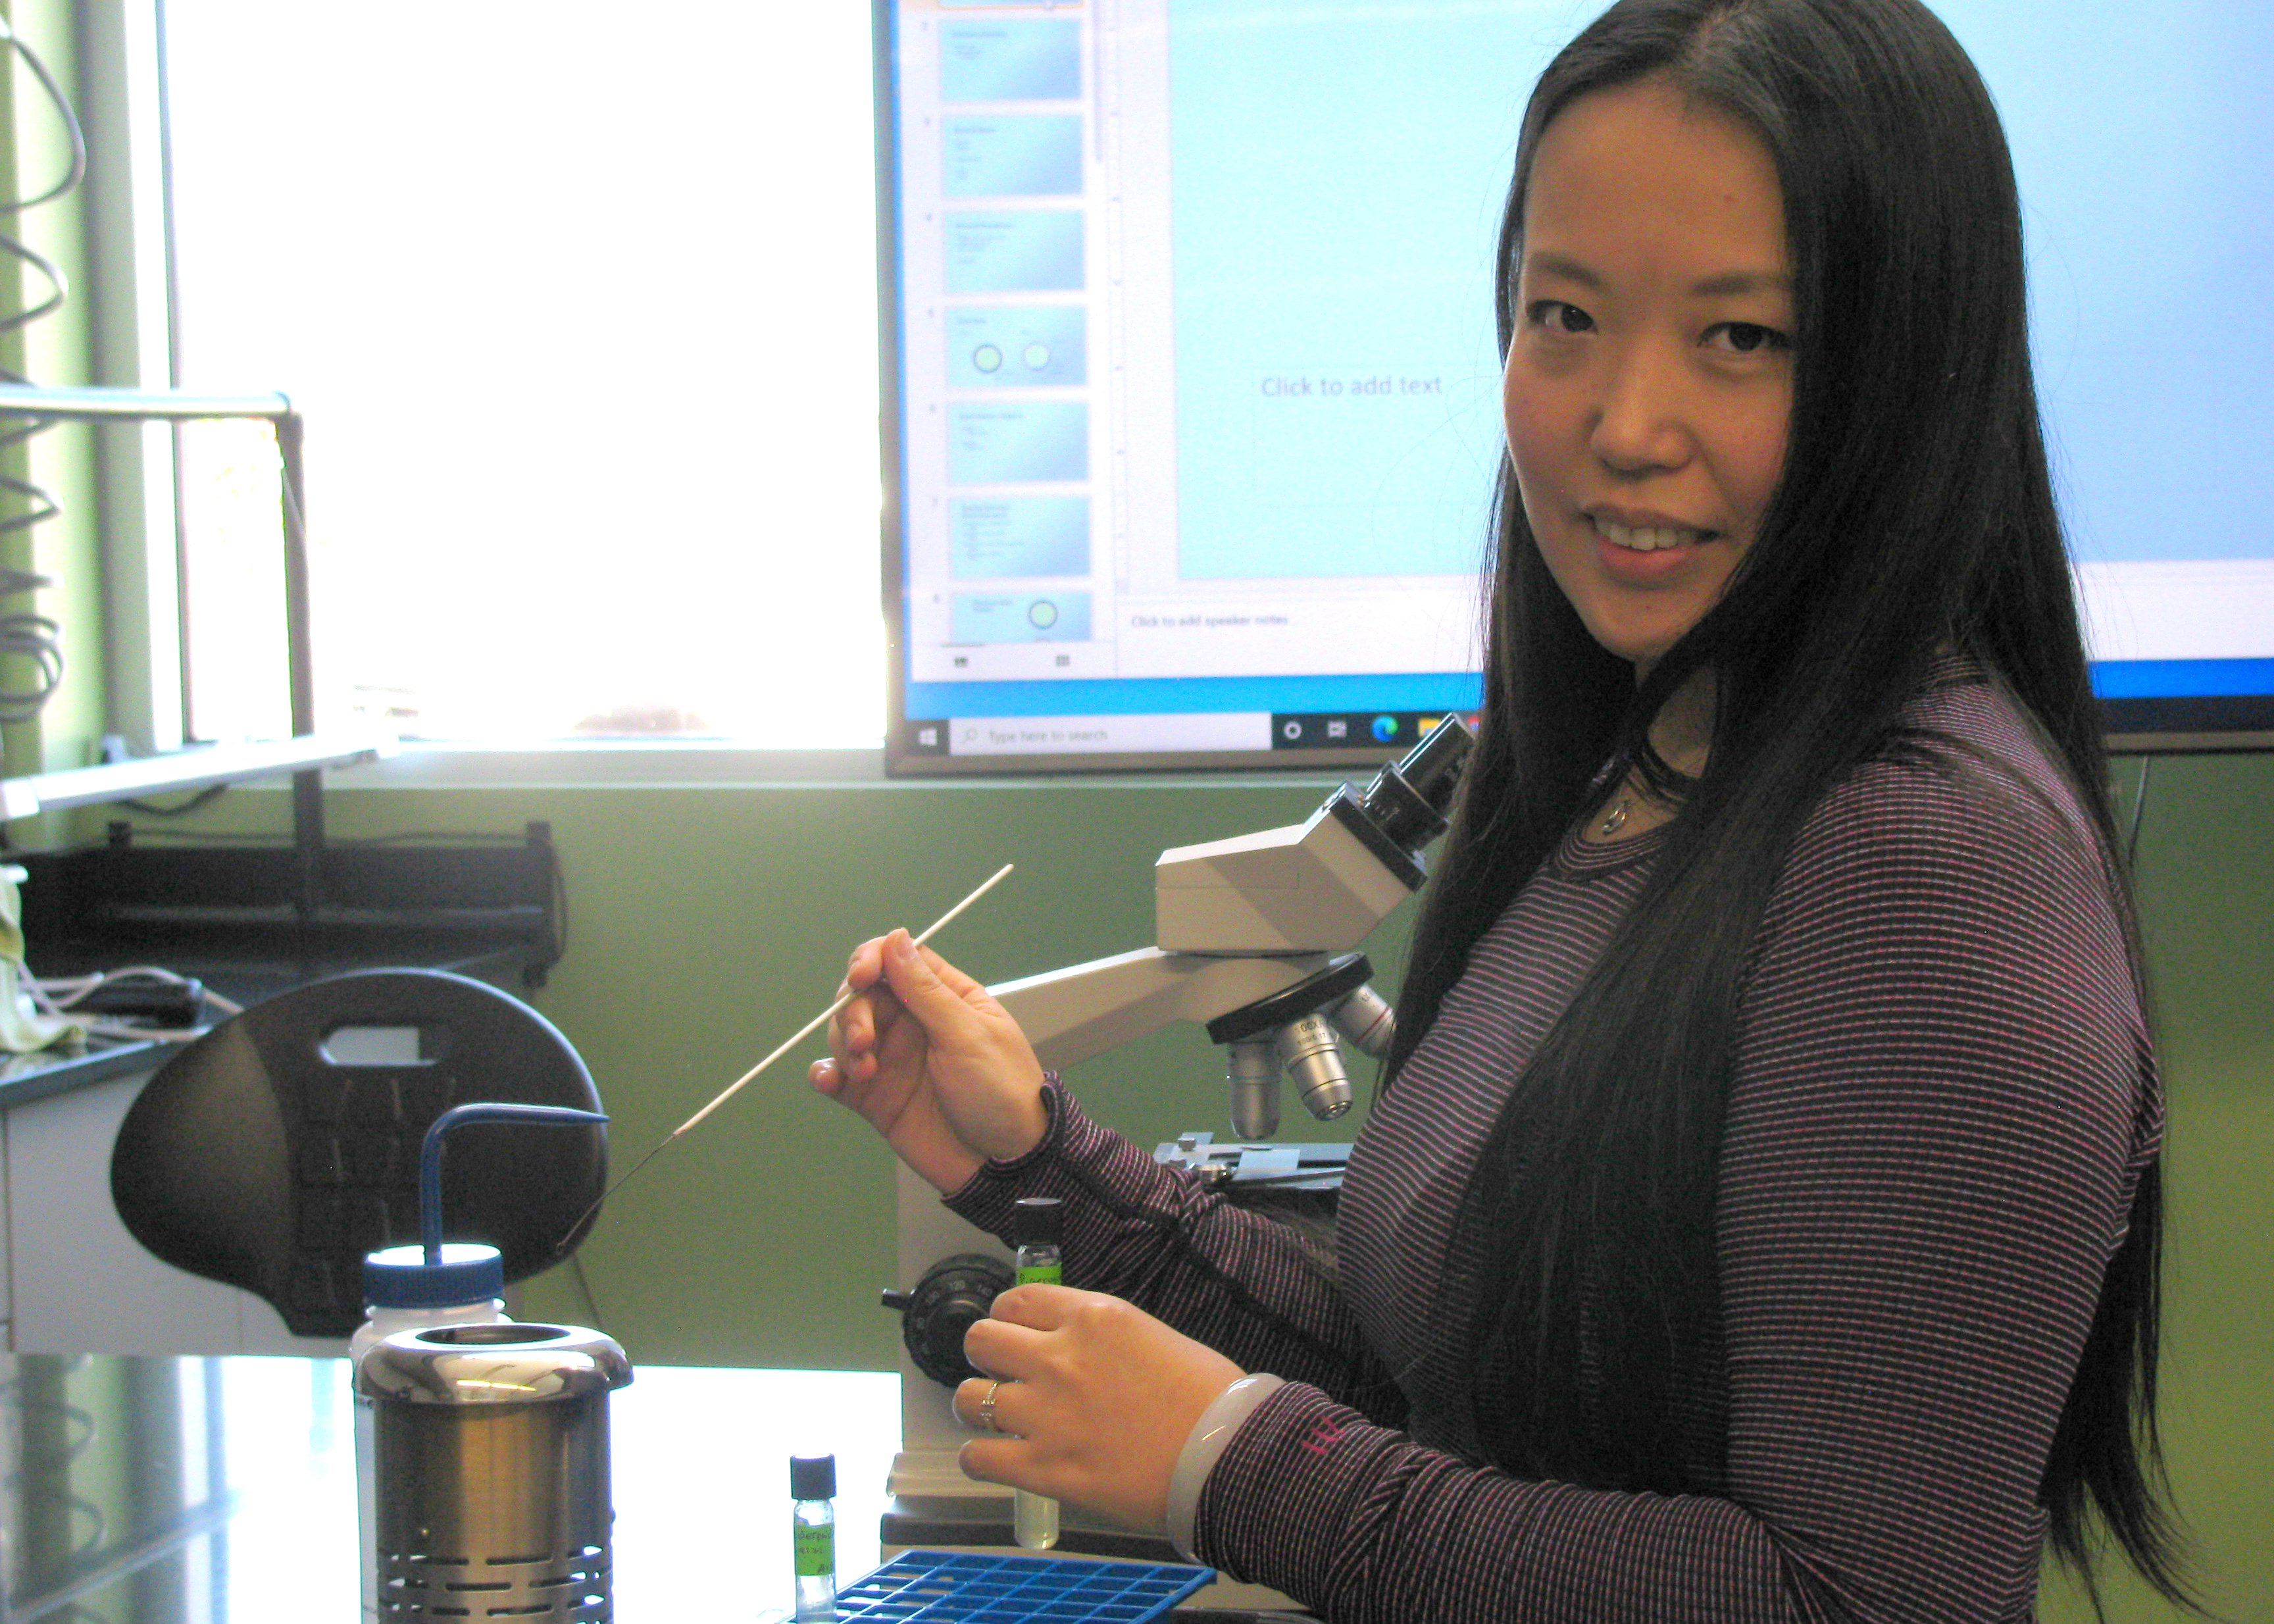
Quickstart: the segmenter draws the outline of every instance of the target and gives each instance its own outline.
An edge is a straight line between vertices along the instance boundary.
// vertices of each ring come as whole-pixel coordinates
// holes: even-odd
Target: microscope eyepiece
[[[1447,814],[1467,756],[1474,744],[1474,736],[1457,715],[1448,714],[1405,757],[1378,773],[1362,797],[1365,813],[1393,844],[1406,852],[1417,853],[1448,828]]]
[[[1457,714],[1448,713],[1427,736],[1397,764],[1397,771],[1441,816],[1448,810],[1466,760],[1475,743],[1475,735]]]

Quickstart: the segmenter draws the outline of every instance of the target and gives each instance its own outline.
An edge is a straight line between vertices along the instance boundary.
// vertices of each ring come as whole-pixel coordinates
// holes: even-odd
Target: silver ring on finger
[[[988,1432],[999,1434],[1002,1430],[997,1423],[995,1417],[997,1401],[1003,1381],[993,1380],[977,1407],[977,1415],[980,1425]]]

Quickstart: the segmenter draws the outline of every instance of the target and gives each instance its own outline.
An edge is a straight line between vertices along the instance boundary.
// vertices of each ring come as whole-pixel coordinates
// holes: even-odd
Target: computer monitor
[[[1502,434],[1492,312],[1493,244],[1525,95],[1541,67],[1600,7],[1562,0],[876,0],[891,771],[900,772],[1358,764],[1401,753],[1434,717],[1478,703],[1477,597]],[[2059,0],[1946,0],[1938,7],[1999,98],[2025,199],[2037,372],[2111,738],[2119,748],[2227,748],[2274,742],[2274,195],[2261,155],[2274,146],[2274,27],[2259,0],[2204,0],[2180,29],[2149,7],[2079,8]]]

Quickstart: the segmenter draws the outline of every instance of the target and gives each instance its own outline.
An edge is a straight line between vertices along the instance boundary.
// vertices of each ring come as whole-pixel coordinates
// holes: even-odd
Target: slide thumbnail
[[[1082,192],[1082,120],[1079,114],[951,117],[943,121],[944,194],[952,198],[1004,196],[1074,196]]]
[[[951,575],[959,581],[1040,576],[1086,576],[1089,572],[1089,500],[1086,496],[957,500],[953,502],[950,524]]]
[[[955,594],[951,603],[951,640],[957,643],[995,643],[1039,642],[1084,642],[1089,639],[1090,600],[1088,592],[1042,594]]]
[[[1084,217],[1079,210],[951,214],[945,217],[947,291],[953,294],[1080,289],[1084,284]]]
[[[1078,304],[1021,308],[972,307],[952,309],[947,312],[948,381],[952,387],[1081,385],[1086,381],[1086,310]]]
[[[1035,402],[1017,403],[956,404],[949,406],[949,482],[959,485],[1082,480],[1088,477],[1088,406],[1081,402]]]
[[[942,26],[941,98],[946,102],[992,102],[1077,99],[1081,94],[1080,22],[1073,19],[951,21]]]

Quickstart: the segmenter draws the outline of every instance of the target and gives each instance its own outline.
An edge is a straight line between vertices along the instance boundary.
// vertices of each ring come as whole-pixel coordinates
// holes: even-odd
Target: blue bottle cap
[[[364,1300],[367,1307],[398,1309],[448,1308],[492,1300],[503,1295],[502,1255],[495,1246],[452,1243],[440,1246],[440,1262],[429,1263],[424,1245],[415,1244],[391,1247],[366,1254],[364,1266]]]

